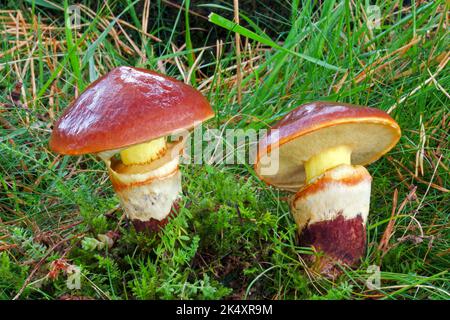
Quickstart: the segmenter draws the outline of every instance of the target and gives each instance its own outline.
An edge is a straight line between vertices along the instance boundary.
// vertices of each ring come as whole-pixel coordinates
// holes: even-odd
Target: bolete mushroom
[[[310,256],[318,269],[323,273],[333,272],[336,262],[349,265],[356,265],[365,251],[366,235],[365,227],[369,210],[371,186],[371,176],[364,166],[374,162],[395,146],[401,135],[400,127],[387,113],[378,109],[342,103],[324,102],[313,102],[294,109],[273,126],[267,135],[260,140],[255,168],[256,172],[262,180],[269,184],[295,193],[290,202],[291,212],[298,227],[300,244],[304,246],[311,246],[325,254],[320,259]],[[275,162],[278,170],[269,174],[263,172],[263,164]]]
[[[106,163],[112,184],[120,200],[123,209],[138,231],[147,230],[156,230],[164,226],[181,193],[181,175],[179,171],[179,156],[183,141],[169,142],[166,137],[172,134],[190,129],[201,122],[213,117],[214,113],[208,101],[195,89],[175,79],[148,70],[129,67],[118,67],[89,85],[86,89],[65,111],[54,127],[50,141],[50,147],[56,152],[67,155],[96,154]]]

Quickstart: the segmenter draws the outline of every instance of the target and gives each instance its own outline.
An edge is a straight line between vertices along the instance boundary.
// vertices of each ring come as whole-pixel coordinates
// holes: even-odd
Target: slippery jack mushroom
[[[366,244],[366,231],[365,227],[369,210],[372,178],[364,166],[377,160],[395,146],[401,135],[400,127],[386,112],[377,109],[341,103],[325,102],[315,102],[297,107],[273,126],[267,136],[260,140],[255,170],[262,180],[269,184],[295,193],[290,202],[291,212],[298,227],[300,245],[313,247],[317,251],[325,253],[322,257],[314,255],[309,257],[314,266],[322,273],[332,275],[337,271],[335,267],[336,263],[356,265],[364,253]],[[264,173],[263,166],[270,163],[279,169],[275,172]],[[276,147],[278,152],[273,152]]]
[[[50,140],[50,147],[56,152],[66,155],[96,154],[104,161],[109,171],[110,179],[125,212],[138,231],[150,230],[155,231],[166,224],[169,215],[177,205],[181,192],[181,175],[179,169],[179,158],[184,141],[169,142],[166,136],[188,130],[215,115],[206,99],[195,89],[177,80],[148,70],[129,67],[118,67],[94,82],[70,105],[55,125]]]

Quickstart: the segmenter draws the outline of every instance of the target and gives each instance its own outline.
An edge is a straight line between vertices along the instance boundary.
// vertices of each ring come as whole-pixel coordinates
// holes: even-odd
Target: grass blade
[[[208,17],[210,22],[211,22],[232,32],[235,32],[243,36],[259,42],[263,44],[267,45],[275,49],[281,50],[323,67],[331,70],[340,72],[344,72],[347,70],[330,64],[324,61],[288,49],[281,46],[269,38],[266,34],[260,35],[255,33],[250,30],[231,21],[215,13],[211,13]]]

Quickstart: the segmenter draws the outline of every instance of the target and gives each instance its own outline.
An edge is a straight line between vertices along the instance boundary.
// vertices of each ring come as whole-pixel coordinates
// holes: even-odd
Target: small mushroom
[[[104,161],[108,169],[111,181],[126,214],[138,231],[149,230],[157,230],[167,222],[168,216],[176,205],[181,193],[181,175],[179,169],[179,156],[183,146],[184,140],[169,142],[167,136],[191,129],[196,125],[214,116],[214,112],[206,99],[195,89],[177,80],[148,70],[129,67],[118,67],[89,85],[83,93],[67,108],[62,116],[55,124],[50,141],[51,149],[61,154],[70,155],[96,154]]]
[[[316,102],[300,106],[289,113],[271,128],[267,136],[260,140],[255,170],[259,177],[268,184],[296,193],[290,201],[291,211],[298,227],[300,244],[304,246],[311,246],[324,253],[323,259],[311,258],[320,271],[324,273],[331,272],[337,262],[349,265],[356,265],[364,253],[366,241],[366,231],[365,227],[369,210],[371,186],[371,176],[364,166],[377,160],[395,146],[401,135],[400,127],[386,112],[377,109],[341,103],[325,102]],[[265,174],[263,166],[269,163],[279,170]]]

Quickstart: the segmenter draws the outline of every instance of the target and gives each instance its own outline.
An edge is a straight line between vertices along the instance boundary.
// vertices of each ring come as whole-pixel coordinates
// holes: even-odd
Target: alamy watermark
[[[369,30],[378,29],[382,28],[381,27],[381,10],[379,6],[375,5],[367,5],[366,8],[367,26]]]
[[[381,287],[381,275],[380,266],[376,265],[371,265],[367,268],[366,272],[371,275],[367,278],[366,283],[367,288],[373,290],[379,290]]]
[[[226,165],[247,164],[254,165],[258,162],[258,168],[263,175],[272,175],[277,173],[279,168],[279,131],[275,129],[269,131],[266,129],[203,129],[202,124],[197,124],[191,133],[187,130],[181,130],[169,136],[169,140],[174,141],[182,141],[184,142],[172,150],[174,157],[178,154],[182,154],[180,162],[184,164],[206,164],[215,165],[222,164]]]
[[[67,8],[67,17],[66,24],[67,22],[69,28],[72,29],[79,29],[81,26],[81,15],[80,6],[76,4],[72,5]]]
[[[68,275],[66,282],[66,285],[68,289],[73,290],[77,290],[81,289],[81,271],[80,267],[73,265],[69,265],[66,271]]]

